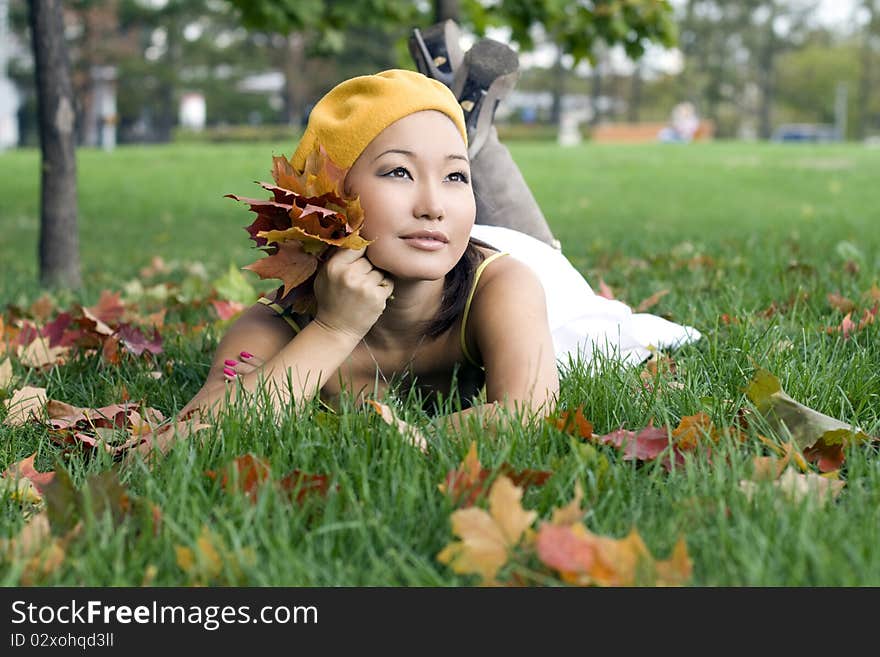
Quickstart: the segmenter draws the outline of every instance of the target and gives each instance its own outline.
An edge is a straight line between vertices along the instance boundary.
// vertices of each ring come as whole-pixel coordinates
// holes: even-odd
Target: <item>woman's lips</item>
[[[438,240],[422,237],[412,237],[408,238],[401,238],[411,246],[420,250],[435,251],[442,249],[446,246],[446,243]]]

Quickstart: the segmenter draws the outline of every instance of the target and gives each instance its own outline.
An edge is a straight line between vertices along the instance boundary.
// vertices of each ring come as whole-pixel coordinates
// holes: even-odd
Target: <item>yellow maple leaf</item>
[[[520,503],[523,489],[514,485],[507,476],[499,476],[489,491],[489,511],[474,507],[455,511],[451,516],[453,533],[462,540],[449,543],[436,557],[459,574],[479,574],[483,584],[493,584],[498,571],[508,560],[510,550],[518,545],[536,517],[536,512],[524,510]]]

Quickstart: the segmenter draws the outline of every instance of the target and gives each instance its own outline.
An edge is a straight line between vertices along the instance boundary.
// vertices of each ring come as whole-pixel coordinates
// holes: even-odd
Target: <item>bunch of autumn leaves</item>
[[[313,314],[316,308],[312,284],[319,264],[329,256],[331,247],[362,249],[370,243],[358,235],[365,219],[359,199],[345,195],[344,180],[347,171],[333,163],[322,147],[317,147],[307,158],[303,172],[299,175],[286,158],[273,156],[272,174],[275,184],[257,183],[274,195],[270,200],[253,199],[231,194],[226,196],[248,204],[257,217],[246,229],[259,248],[265,249],[268,255],[243,268],[254,272],[263,279],[280,279],[283,284],[282,297],[295,290],[291,307],[295,313]]]

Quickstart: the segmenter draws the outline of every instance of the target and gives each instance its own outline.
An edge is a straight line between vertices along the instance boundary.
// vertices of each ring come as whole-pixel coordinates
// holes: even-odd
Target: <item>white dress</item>
[[[530,266],[536,273],[544,288],[547,302],[548,319],[558,364],[565,368],[580,364],[592,364],[598,352],[608,359],[621,359],[625,364],[634,365],[641,363],[652,354],[650,348],[674,348],[701,339],[701,333],[692,327],[680,325],[655,315],[635,312],[624,303],[597,295],[583,277],[560,251],[526,234],[504,227],[475,224],[470,236],[485,242]]]

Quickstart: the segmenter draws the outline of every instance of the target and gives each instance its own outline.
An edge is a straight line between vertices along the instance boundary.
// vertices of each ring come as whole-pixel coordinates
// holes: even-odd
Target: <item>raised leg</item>
[[[418,29],[414,30],[410,42],[410,51],[420,71],[449,85],[462,106],[468,131],[472,178],[477,208],[476,223],[510,228],[528,234],[556,248],[561,248],[509,151],[499,140],[493,123],[496,107],[512,91],[519,76],[519,57],[509,46],[490,39],[482,39],[461,57],[458,45],[458,28],[453,22],[447,21],[427,29],[424,37]],[[442,64],[442,70],[436,66],[437,61]],[[448,53],[457,53],[451,58]]]

